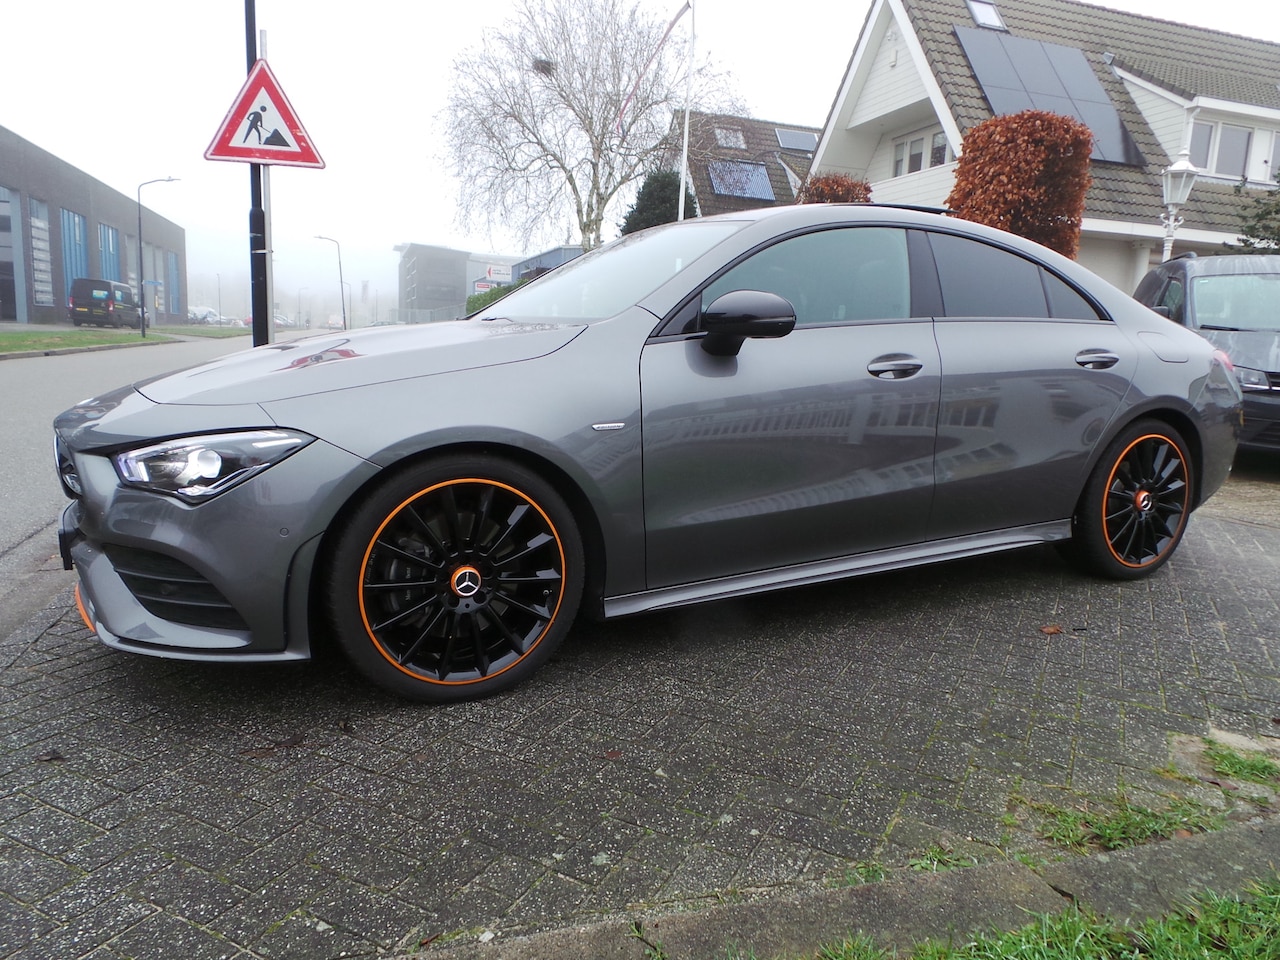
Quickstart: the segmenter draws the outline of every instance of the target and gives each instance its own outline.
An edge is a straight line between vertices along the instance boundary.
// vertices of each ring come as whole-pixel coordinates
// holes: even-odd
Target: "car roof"
[[[1163,272],[1184,272],[1189,276],[1235,275],[1264,273],[1269,274],[1280,274],[1280,255],[1221,255],[1202,257],[1183,257],[1168,261],[1157,268]]]

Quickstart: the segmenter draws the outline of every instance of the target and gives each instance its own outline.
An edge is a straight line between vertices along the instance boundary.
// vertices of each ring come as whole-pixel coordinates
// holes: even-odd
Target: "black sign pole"
[[[263,198],[263,173],[262,164],[250,164],[251,208],[249,214],[251,269],[251,285],[252,340],[255,347],[267,344],[269,339],[269,306],[268,302],[266,220]],[[247,70],[251,72],[257,59],[255,0],[245,0]]]

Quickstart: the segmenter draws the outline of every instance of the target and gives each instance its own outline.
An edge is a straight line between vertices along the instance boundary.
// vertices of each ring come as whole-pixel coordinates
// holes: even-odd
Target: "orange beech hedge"
[[[870,202],[870,184],[866,181],[857,179],[845,174],[823,174],[810,177],[801,188],[798,198],[798,203]]]
[[[956,168],[954,188],[945,202],[958,217],[989,225],[1035,241],[1073,259],[1077,253],[1086,192],[1091,181],[1089,167],[1093,136],[1087,126],[1072,118],[1035,110],[988,119],[969,130],[963,141],[963,151]]]

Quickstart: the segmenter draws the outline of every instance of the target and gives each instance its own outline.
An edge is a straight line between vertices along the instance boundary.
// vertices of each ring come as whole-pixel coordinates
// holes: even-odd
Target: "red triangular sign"
[[[245,83],[204,155],[206,159],[323,168],[325,164],[315,149],[265,60],[259,59],[255,63]]]

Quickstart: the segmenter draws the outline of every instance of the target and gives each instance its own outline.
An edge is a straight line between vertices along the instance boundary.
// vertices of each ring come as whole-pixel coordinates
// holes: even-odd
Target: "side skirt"
[[[812,584],[1019,548],[1071,538],[1071,520],[1065,519],[962,537],[892,548],[859,555],[819,561],[688,584],[666,587],[604,599],[603,606],[605,619]]]

